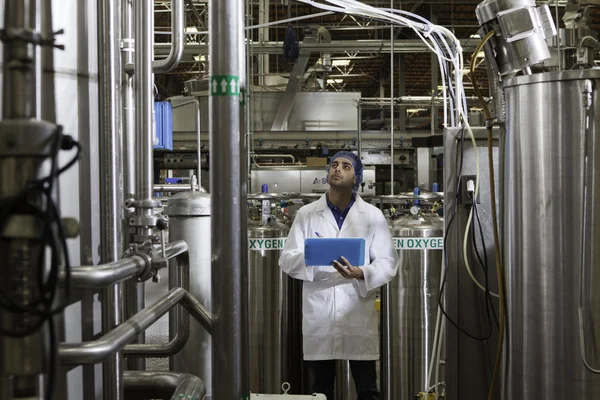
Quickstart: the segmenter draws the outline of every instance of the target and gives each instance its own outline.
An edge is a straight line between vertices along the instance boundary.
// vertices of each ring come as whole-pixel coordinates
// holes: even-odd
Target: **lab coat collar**
[[[366,204],[362,198],[360,197],[358,193],[355,193],[355,203],[350,209],[346,218],[342,226],[341,230],[339,229],[331,211],[330,210],[327,203],[326,195],[324,194],[318,201],[316,212],[319,214],[335,227],[335,228],[341,232],[354,223],[358,219],[360,218],[362,214],[366,212]]]

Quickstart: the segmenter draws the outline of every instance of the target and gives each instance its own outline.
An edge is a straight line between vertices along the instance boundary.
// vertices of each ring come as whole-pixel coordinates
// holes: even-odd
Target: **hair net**
[[[354,170],[355,178],[355,183],[353,187],[354,192],[358,191],[359,186],[363,179],[363,166],[362,162],[357,155],[351,152],[347,151],[339,151],[331,158],[331,162],[327,169],[327,177],[328,177],[331,165],[337,158],[344,158],[351,162],[353,166]]]

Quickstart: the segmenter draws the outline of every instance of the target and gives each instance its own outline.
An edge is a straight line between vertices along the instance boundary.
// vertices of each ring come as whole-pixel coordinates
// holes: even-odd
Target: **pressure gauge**
[[[414,215],[418,215],[420,211],[420,208],[417,206],[412,206],[410,210],[411,214]]]

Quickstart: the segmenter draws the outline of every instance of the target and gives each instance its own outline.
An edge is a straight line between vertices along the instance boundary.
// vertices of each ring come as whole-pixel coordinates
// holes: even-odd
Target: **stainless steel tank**
[[[443,220],[435,214],[417,216],[403,216],[391,222],[390,226],[399,258],[399,270],[397,275],[382,291],[382,384],[383,398],[387,400],[411,400],[425,389],[432,354],[437,314],[443,251]]]
[[[599,70],[545,73],[508,79],[504,84],[507,108],[507,130],[504,141],[501,213],[503,254],[507,291],[508,331],[503,399],[539,398],[544,399],[600,399],[600,376],[586,370],[581,357],[578,313],[581,270],[586,267],[584,299],[586,305],[583,322],[586,333],[585,358],[595,368],[600,368],[599,260],[593,253],[600,248],[599,220],[600,204],[593,194],[600,185],[600,141],[597,137],[600,120]],[[587,209],[584,214],[585,187],[587,191]],[[588,160],[587,175],[585,165],[586,152]],[[582,243],[584,227],[586,243]],[[582,252],[587,255],[583,263]]]
[[[190,260],[189,275],[190,291],[210,312],[211,306],[211,200],[210,194],[203,192],[185,192],[169,197],[165,213],[169,218],[170,241],[183,240],[188,243]],[[190,333],[188,341],[182,350],[173,357],[173,366],[175,371],[189,373],[197,376],[202,379],[206,386],[206,399],[211,399],[212,394],[211,357],[212,342],[211,337],[199,324],[192,320],[190,324]]]
[[[250,388],[252,393],[278,394],[282,393],[281,384],[288,381],[291,386],[290,394],[301,394],[306,384],[305,379],[302,345],[302,329],[301,325],[302,311],[302,298],[301,281],[289,277],[281,271],[278,261],[290,228],[276,221],[263,227],[259,221],[248,221],[249,276],[249,284],[249,325],[250,355]]]

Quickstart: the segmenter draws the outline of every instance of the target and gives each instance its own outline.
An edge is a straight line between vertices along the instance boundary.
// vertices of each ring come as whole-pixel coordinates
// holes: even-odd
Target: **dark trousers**
[[[380,400],[380,395],[377,386],[376,361],[354,361],[349,361],[352,375],[355,382],[357,396],[357,400]],[[328,400],[334,400],[334,386],[336,375],[337,360],[323,360],[321,361],[306,361],[311,372],[312,384],[311,388],[313,393],[321,393],[326,395]],[[353,399],[342,399],[345,400],[355,400]]]

